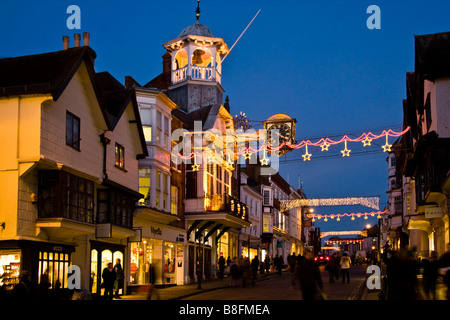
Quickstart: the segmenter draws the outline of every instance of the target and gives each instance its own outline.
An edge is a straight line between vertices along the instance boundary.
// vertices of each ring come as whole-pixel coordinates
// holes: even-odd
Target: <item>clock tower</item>
[[[267,138],[267,143],[280,155],[284,154],[293,150],[289,145],[295,143],[295,129],[296,119],[292,118],[285,114],[279,113],[271,116],[264,122],[264,129],[266,130]],[[284,145],[281,149],[277,149],[280,145]]]
[[[196,22],[182,30],[177,38],[168,42],[163,45],[166,49],[171,58],[170,71],[170,76],[169,97],[187,113],[215,104],[222,104],[224,90],[221,85],[222,59],[228,54],[229,50],[225,41],[221,38],[214,37],[209,28],[199,22],[200,12],[199,6],[197,7],[196,16]]]

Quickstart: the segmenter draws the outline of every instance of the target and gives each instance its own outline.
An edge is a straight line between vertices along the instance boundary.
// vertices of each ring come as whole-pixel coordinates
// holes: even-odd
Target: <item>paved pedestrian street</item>
[[[251,283],[245,286],[233,287],[229,287],[190,296],[185,298],[187,300],[301,300],[302,296],[297,283],[293,289],[291,285],[291,281],[293,276],[289,271],[284,271],[281,276],[273,275],[263,280],[258,282],[253,286]],[[329,300],[359,300],[363,292],[365,281],[365,267],[355,267],[351,269],[350,283],[342,284],[340,279],[334,283],[329,283],[328,271],[321,271],[324,288],[324,292]]]

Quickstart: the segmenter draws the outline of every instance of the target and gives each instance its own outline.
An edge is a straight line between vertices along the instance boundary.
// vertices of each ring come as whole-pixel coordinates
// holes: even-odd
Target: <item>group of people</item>
[[[124,288],[124,274],[120,259],[116,259],[116,263],[114,266],[112,262],[108,263],[106,268],[103,269],[102,274],[102,282],[101,287],[105,289],[104,292],[104,299],[109,300],[113,300],[113,297],[117,299],[121,299],[119,295],[119,290]]]
[[[436,292],[439,276],[447,287],[446,300],[450,300],[450,243],[448,243],[446,252],[440,258],[434,250],[428,257],[417,258],[415,252],[409,248],[403,248],[396,251],[386,248],[383,258],[386,268],[386,280],[384,289],[385,293],[385,298],[389,300],[408,300],[425,299],[434,300],[438,298]],[[422,274],[421,289],[419,287],[418,274]],[[425,296],[420,296],[418,292],[423,292]]]
[[[251,260],[247,257],[241,257],[238,261],[237,257],[231,260],[229,256],[227,260],[221,255],[218,262],[219,268],[219,278],[223,280],[225,274],[228,274],[230,278],[230,284],[233,288],[241,285],[245,287],[248,283],[250,281],[252,285],[255,285],[258,273],[260,269],[261,265],[258,257],[256,256]]]
[[[325,268],[329,273],[329,282],[334,284],[336,280],[339,280],[340,274],[342,277],[342,283],[350,283],[350,269],[352,264],[353,264],[352,260],[348,255],[348,254],[344,252],[341,257],[336,251],[329,258],[329,260]]]

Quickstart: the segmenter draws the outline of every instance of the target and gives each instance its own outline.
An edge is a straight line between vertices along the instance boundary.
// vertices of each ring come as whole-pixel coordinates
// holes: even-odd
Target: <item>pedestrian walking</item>
[[[116,278],[114,286],[115,286],[115,298],[117,299],[121,299],[121,297],[119,295],[119,290],[123,289],[124,285],[124,272],[121,264],[121,260],[120,259],[116,259],[116,263],[114,267]]]
[[[225,259],[221,253],[218,263],[219,267],[219,277],[222,281],[224,278],[224,274],[225,266],[226,262]]]
[[[299,264],[297,264],[291,284],[292,287],[296,285],[297,281],[299,282],[303,300],[314,300],[318,295],[318,293],[322,294],[323,284],[319,267],[313,259],[313,252],[307,251],[305,254],[305,259]],[[325,297],[322,295],[320,295],[320,297]]]
[[[293,273],[294,271],[297,259],[296,254],[295,256],[295,251],[293,254],[289,256],[288,261],[290,272]]]
[[[429,259],[422,259],[423,275],[422,281],[424,290],[427,299],[432,300],[436,300],[436,286],[439,273],[438,274],[439,264],[438,257],[436,251],[432,251],[430,255]]]
[[[334,283],[336,282],[334,281],[339,279],[339,267],[338,262],[339,264],[337,252],[336,254],[336,252],[331,255],[329,262],[326,267],[326,269],[329,273],[329,281],[330,283]]]
[[[350,283],[350,277],[349,273],[351,265],[351,260],[347,253],[344,253],[340,261],[340,265],[342,276],[342,283],[345,283],[345,278],[347,278],[347,283]]]
[[[107,267],[103,269],[102,274],[102,288],[104,288],[104,299],[109,300],[113,300],[113,294],[116,277],[115,271],[113,267],[113,262],[108,262]]]
[[[258,256],[255,256],[252,260],[251,264],[252,278],[252,285],[255,285],[257,277],[258,269],[260,265],[260,262]]]
[[[23,301],[28,301],[34,299],[36,296],[36,289],[33,284],[31,280],[31,274],[32,273],[27,270],[22,270],[19,276],[19,283],[14,286],[12,293],[12,297],[19,299]]]
[[[241,276],[241,269],[238,263],[237,262],[237,258],[235,258],[231,261],[230,266],[231,286],[233,287],[237,287],[239,284],[239,283]]]
[[[439,268],[440,266],[439,272],[442,274],[444,282],[447,287],[447,300],[450,300],[450,242],[449,244],[448,242],[446,247],[447,251],[439,258]]]
[[[243,287],[246,287],[246,285],[249,279],[251,279],[252,271],[250,261],[248,257],[242,257],[241,262],[241,268],[243,277],[242,281]]]
[[[266,254],[266,256],[264,260],[264,266],[267,274],[268,272],[269,274],[270,268],[270,258],[268,254]]]
[[[283,256],[278,257],[278,254],[275,259],[276,259],[275,262],[275,267],[278,274],[279,275],[281,276],[282,274],[283,260]]]

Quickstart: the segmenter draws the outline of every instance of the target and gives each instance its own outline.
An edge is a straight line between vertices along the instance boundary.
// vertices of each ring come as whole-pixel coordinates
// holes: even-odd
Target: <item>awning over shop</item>
[[[410,217],[407,228],[409,230],[415,229],[416,230],[420,230],[424,231],[428,233],[431,232],[431,225],[429,220],[424,218],[424,216],[414,216]]]

